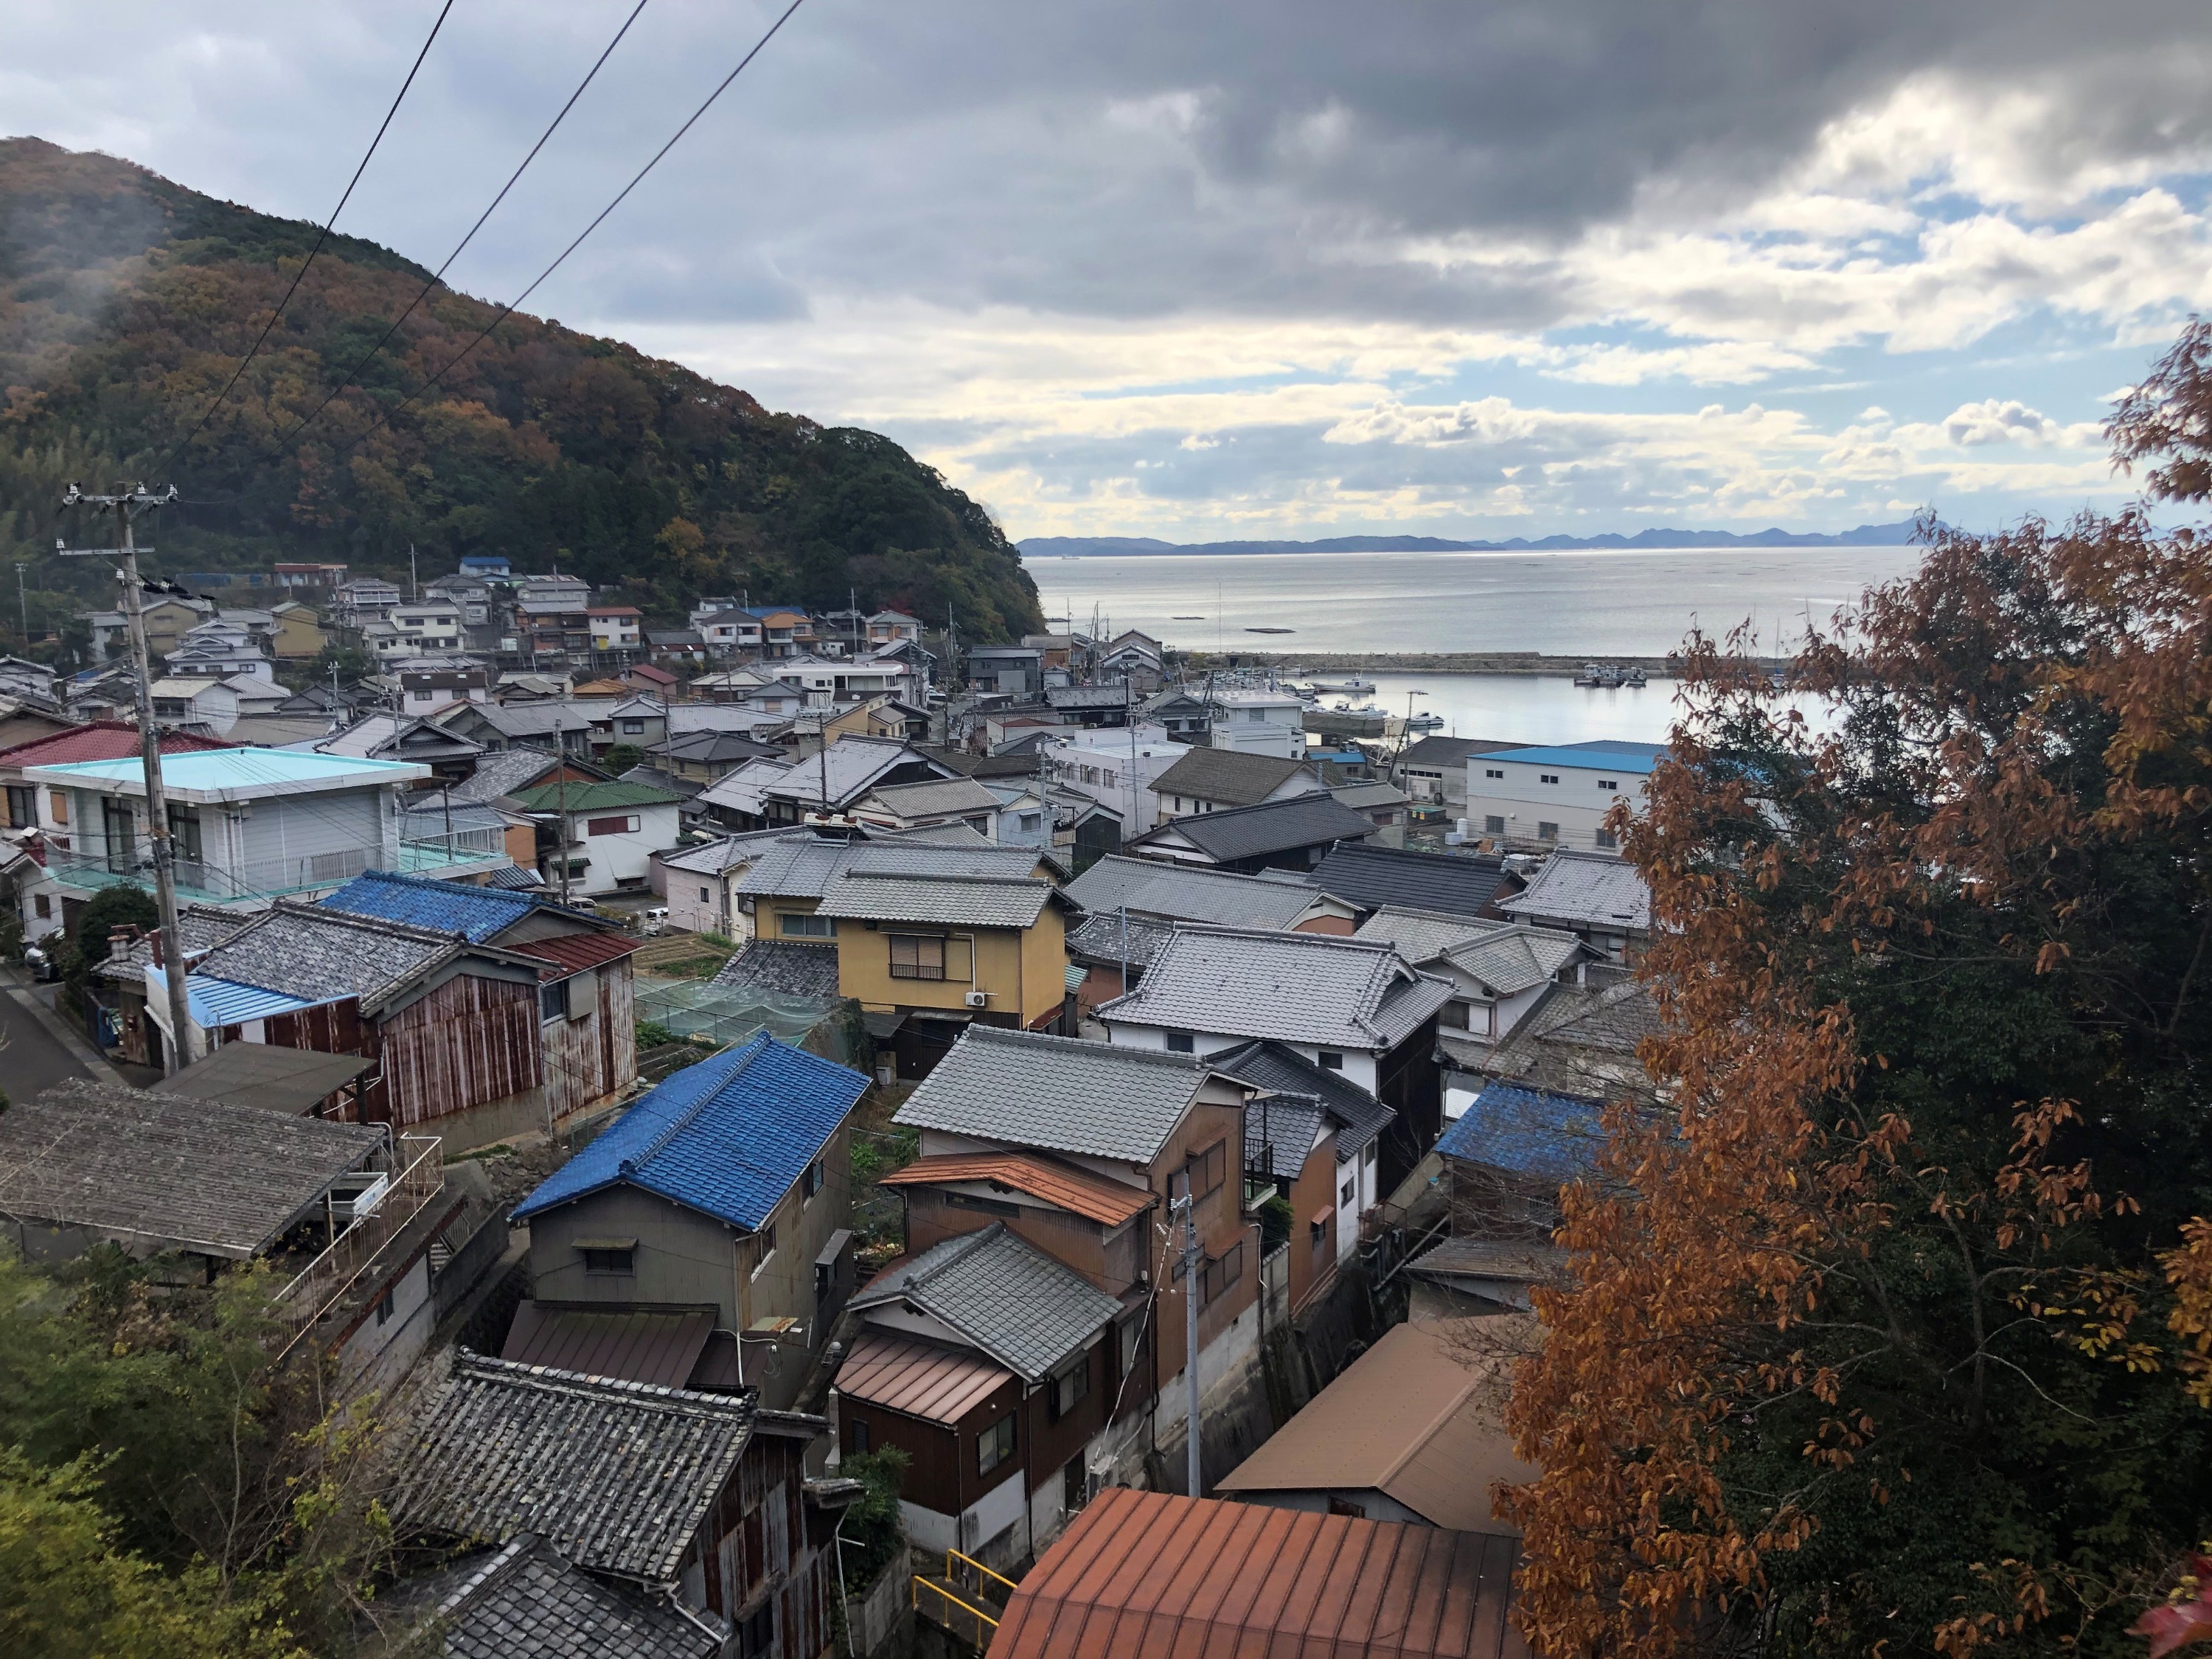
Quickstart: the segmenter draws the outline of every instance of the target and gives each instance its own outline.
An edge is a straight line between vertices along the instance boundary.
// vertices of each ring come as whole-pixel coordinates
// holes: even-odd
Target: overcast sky
[[[1688,526],[1833,529],[1933,507],[1969,526],[2119,500],[2098,431],[2108,404],[2212,291],[2212,9],[2199,0],[809,0],[750,71],[530,308],[679,360],[782,408],[886,431],[990,505],[1012,534],[1141,534],[1181,539],[1382,532],[1490,536]],[[428,28],[438,0],[199,0],[197,4],[0,0],[0,129],[131,157],[194,188],[306,219],[326,215]],[[437,264],[568,94],[634,0],[460,0],[340,227]],[[778,9],[734,0],[656,0],[450,280],[495,299],[526,283],[723,76]]]

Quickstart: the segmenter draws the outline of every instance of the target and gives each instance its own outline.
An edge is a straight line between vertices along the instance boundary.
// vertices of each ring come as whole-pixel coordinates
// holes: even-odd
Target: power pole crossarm
[[[147,816],[147,836],[154,877],[172,1035],[166,1060],[170,1074],[182,1069],[197,1057],[186,985],[186,963],[182,943],[174,876],[174,854],[161,766],[160,736],[149,694],[152,679],[133,526],[137,517],[177,499],[174,485],[162,493],[149,492],[142,483],[129,491],[112,495],[87,495],[73,483],[64,498],[64,507],[88,506],[98,511],[113,511],[118,520],[118,547],[114,550],[57,550],[64,556],[121,556],[119,579],[135,675],[135,697]]]

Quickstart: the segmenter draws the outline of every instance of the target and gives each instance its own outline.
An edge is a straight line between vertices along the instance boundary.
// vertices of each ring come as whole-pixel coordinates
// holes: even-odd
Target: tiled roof
[[[1510,1621],[1513,1575],[1520,1543],[1505,1537],[1115,1487],[1102,1492],[1048,1548],[1013,1594],[991,1643],[992,1659],[1167,1659],[1170,1654],[1358,1655],[1363,1659],[1528,1659],[1529,1649]]]
[[[1476,1058],[1473,1069],[1489,1076],[1569,1095],[1610,1098],[1623,1096],[1648,1099],[1655,1091],[1636,1054],[1642,1037],[1657,1033],[1662,1021],[1648,987],[1631,980],[1592,988],[1555,985],[1492,1053]]]
[[[944,1241],[909,1261],[886,1269],[847,1304],[855,1312],[898,1301],[933,1316],[975,1344],[984,1352],[1030,1382],[1037,1382],[1109,1326],[1120,1312],[1120,1302],[1006,1229],[1000,1221],[977,1231]]]
[[[242,1260],[270,1246],[302,1214],[316,1206],[330,1183],[384,1143],[377,1127],[282,1116],[250,1106],[72,1079],[0,1112],[0,1213],[27,1222],[49,1222],[155,1249],[181,1249]]]
[[[188,966],[203,953],[249,925],[253,919],[250,915],[206,905],[184,904],[179,908],[179,933]],[[114,951],[93,972],[100,977],[142,981],[145,967],[153,962],[155,934],[149,932],[125,949]]]
[[[1264,1175],[1268,1179],[1291,1182],[1299,1176],[1323,1127],[1330,1122],[1330,1115],[1316,1096],[1275,1092],[1255,1100],[1247,1108],[1244,1129],[1244,1168]]]
[[[1573,933],[1517,925],[1490,932],[1457,945],[1447,953],[1445,960],[1501,994],[1512,995],[1551,980],[1587,948]]]
[[[487,942],[538,909],[550,907],[532,894],[384,872],[368,872],[319,901],[319,908],[410,925],[445,933],[461,933],[476,943]]]
[[[1175,932],[1174,924],[1114,911],[1093,914],[1066,935],[1065,947],[1072,958],[1116,964],[1125,960],[1133,966],[1148,966]]]
[[[1418,966],[1437,960],[1451,950],[1505,926],[1494,920],[1476,917],[1462,913],[1431,911],[1387,904],[1376,910],[1358,927],[1354,938],[1392,944],[1407,961]]]
[[[838,955],[835,945],[757,938],[748,943],[714,975],[712,983],[720,987],[766,992],[781,995],[830,999],[838,996]]]
[[[544,891],[545,883],[538,872],[509,863],[492,868],[483,876],[483,884],[488,887],[515,892]]]
[[[1615,855],[1563,850],[1552,854],[1536,872],[1522,893],[1499,902],[1498,908],[1518,917],[1607,928],[1647,931],[1650,928],[1650,889],[1634,865]]]
[[[514,1212],[520,1219],[617,1183],[628,1183],[749,1231],[759,1227],[837,1129],[869,1084],[863,1075],[762,1034],[743,1045],[673,1074],[633,1104],[621,1118],[537,1188]]]
[[[1193,1057],[972,1024],[896,1114],[896,1123],[1056,1152],[1150,1164],[1191,1107],[1207,1071]]]
[[[1255,1086],[1297,1098],[1317,1100],[1338,1125],[1337,1155],[1340,1162],[1346,1160],[1373,1141],[1397,1117],[1395,1110],[1339,1072],[1321,1067],[1285,1044],[1257,1040],[1206,1056],[1209,1067]],[[1262,1109],[1256,1104],[1247,1109],[1248,1133],[1250,1120]]]
[[[0,769],[136,757],[140,752],[137,726],[118,720],[98,720],[36,738],[0,750]],[[222,740],[171,731],[161,733],[161,750],[164,753],[221,750],[234,746]]]
[[[862,870],[878,874],[965,876],[1004,880],[1029,878],[1047,855],[1039,849],[963,843],[948,846],[904,835],[879,840],[848,840],[820,836],[803,831],[787,831],[763,850],[753,868],[739,879],[737,890],[741,894],[793,897],[823,896],[848,871]]]
[[[907,784],[884,786],[872,792],[872,796],[893,813],[903,818],[945,814],[994,812],[999,807],[998,797],[970,778],[954,778]]]
[[[537,1533],[580,1565],[653,1583],[673,1582],[695,1535],[733,1475],[754,1427],[755,1398],[699,1394],[504,1362],[463,1351],[455,1355],[451,1376],[392,1436],[397,1468],[390,1507],[402,1532],[503,1541],[526,1530]]]
[[[1152,1204],[1153,1194],[1033,1152],[996,1152],[924,1157],[879,1179],[884,1186],[931,1186],[953,1182],[983,1182],[1029,1194],[1108,1227],[1118,1226]]]
[[[631,806],[649,806],[680,804],[681,796],[647,785],[616,779],[605,782],[543,784],[514,792],[514,799],[529,811],[566,811],[574,815]]]
[[[1285,928],[1301,920],[1323,896],[1310,882],[1283,873],[1248,875],[1215,869],[1108,854],[1096,862],[1066,887],[1067,896],[1080,908],[1097,914],[1126,908],[1147,915],[1237,927]]]
[[[1107,1021],[1358,1049],[1393,1048],[1451,998],[1450,983],[1417,973],[1392,946],[1331,935],[1215,928],[1181,926],[1154,959],[1136,991],[1099,1007],[1099,1017]]]
[[[436,1581],[441,1597],[424,1609],[424,1632],[434,1632],[438,1645],[421,1650],[456,1659],[714,1659],[723,1640],[699,1620],[678,1610],[667,1596],[653,1595],[589,1574],[570,1563],[541,1537],[526,1532],[496,1551],[471,1559]],[[377,1604],[413,1606],[404,1583]]]
[[[1322,787],[1304,762],[1226,749],[1191,747],[1158,777],[1152,788],[1160,794],[1236,805],[1248,805],[1264,801],[1289,781],[1303,775],[1310,781],[1316,792]]]
[[[1594,1100],[1493,1081],[1487,1085],[1437,1141],[1436,1151],[1447,1158],[1475,1163],[1550,1182],[1568,1182],[1589,1172],[1602,1146],[1601,1106]]]
[[[1507,877],[1502,861],[1494,856],[1438,854],[1368,846],[1340,845],[1330,851],[1312,872],[1315,884],[1366,910],[1387,905],[1471,915],[1482,915],[1491,908]]]
[[[1205,814],[1176,817],[1134,839],[1130,845],[1141,846],[1174,836],[1183,839],[1209,860],[1223,863],[1371,836],[1377,828],[1371,821],[1334,799],[1323,789],[1310,793]],[[1322,882],[1324,890],[1338,890]]]
[[[533,957],[547,965],[540,969],[541,981],[559,980],[626,957],[642,947],[643,940],[613,931],[580,931],[507,945],[516,954]]]
[[[458,933],[438,932],[341,911],[280,902],[250,926],[214,949],[196,967],[200,975],[293,995],[313,1003],[358,995],[366,1006],[463,948]]]
[[[962,875],[905,875],[851,869],[823,894],[815,914],[830,917],[955,926],[1022,928],[1033,925],[1055,890],[1049,881],[1029,878],[1006,879]]]
[[[1484,739],[1433,735],[1423,738],[1403,751],[1395,763],[1396,766],[1443,771],[1462,766],[1472,755],[1504,752],[1520,747],[1515,744],[1493,742]]]
[[[511,793],[531,784],[562,763],[550,751],[521,748],[487,752],[477,758],[471,777],[451,787],[454,801],[487,802]]]

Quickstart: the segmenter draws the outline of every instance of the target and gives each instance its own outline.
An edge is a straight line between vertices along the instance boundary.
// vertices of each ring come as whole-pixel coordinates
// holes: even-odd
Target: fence
[[[444,1186],[441,1137],[402,1135],[398,1144],[404,1164],[374,1210],[355,1220],[319,1255],[277,1294],[278,1316],[292,1330],[282,1352],[289,1353],[320,1317],[377,1266],[384,1252]]]
[[[789,996],[720,987],[708,981],[640,980],[635,983],[635,1003],[639,1022],[655,1021],[681,1036],[704,1038],[723,1046],[742,1042],[764,1029],[781,1041],[799,1045],[810,1031],[836,1013],[839,1005],[836,999]]]

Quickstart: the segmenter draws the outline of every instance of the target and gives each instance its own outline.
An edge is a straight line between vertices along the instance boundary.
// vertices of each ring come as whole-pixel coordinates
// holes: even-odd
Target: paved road
[[[0,1086],[12,1100],[26,1100],[60,1081],[94,1075],[79,1056],[41,1022],[27,1005],[33,996],[52,997],[52,986],[27,989],[10,981],[0,982]]]

